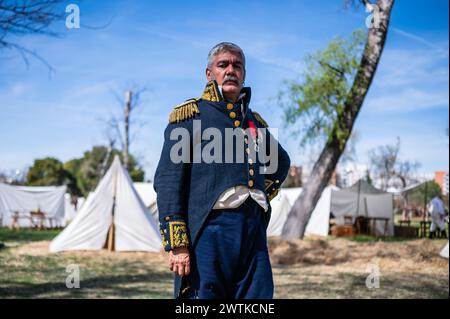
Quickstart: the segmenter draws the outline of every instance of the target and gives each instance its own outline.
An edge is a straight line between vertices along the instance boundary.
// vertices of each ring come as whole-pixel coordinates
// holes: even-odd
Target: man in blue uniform
[[[286,152],[266,129],[268,125],[259,114],[249,108],[251,89],[244,86],[245,74],[245,57],[241,48],[234,44],[223,42],[213,47],[209,53],[206,74],[208,82],[201,97],[188,100],[174,108],[169,117],[169,123],[164,133],[165,139],[161,156],[156,172],[154,186],[157,196],[161,233],[165,250],[169,253],[170,268],[175,274],[175,285],[174,294],[176,298],[245,298],[260,299],[273,297],[273,280],[267,245],[266,230],[269,222],[271,210],[270,201],[277,193],[288,172],[290,160]]]

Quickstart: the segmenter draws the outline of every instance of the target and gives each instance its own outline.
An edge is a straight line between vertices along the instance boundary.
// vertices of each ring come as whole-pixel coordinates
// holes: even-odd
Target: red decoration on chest
[[[248,121],[250,132],[254,140],[256,140],[257,136],[257,130],[255,125],[253,121],[249,119]]]

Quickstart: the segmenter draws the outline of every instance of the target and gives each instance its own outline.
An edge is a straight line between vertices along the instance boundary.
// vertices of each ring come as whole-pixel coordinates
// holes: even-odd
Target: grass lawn
[[[161,298],[171,298],[172,288],[172,275],[166,270],[164,258],[160,253],[110,253],[106,251],[92,252],[73,252],[57,254],[49,254],[48,249],[48,242],[58,234],[61,230],[12,230],[5,228],[0,228],[0,242],[5,242],[6,248],[0,249],[0,298]],[[66,270],[68,265],[78,265],[80,272],[80,289],[67,289],[66,284],[66,279],[69,274]]]
[[[271,238],[269,245],[273,267],[276,298],[448,298],[449,290],[449,278],[448,261],[438,256],[439,249],[447,241],[441,240],[389,240],[381,241],[365,238],[314,240],[287,242]],[[112,253],[105,251],[81,252],[69,252],[51,255],[48,251],[48,242],[59,232],[55,230],[46,231],[24,230],[14,231],[0,228],[0,238],[7,246],[0,250],[0,298],[172,298],[172,274],[167,270],[165,253]],[[366,288],[367,269],[368,264],[376,264],[380,272],[380,289],[370,289]],[[78,265],[80,272],[80,289],[66,287],[66,279],[69,274],[66,270],[67,265]]]
[[[0,227],[0,242],[11,242],[22,243],[29,242],[46,240],[50,240],[54,238],[61,230],[59,229],[49,230],[43,229],[45,230],[25,229],[27,228],[21,229],[11,229],[4,227]]]

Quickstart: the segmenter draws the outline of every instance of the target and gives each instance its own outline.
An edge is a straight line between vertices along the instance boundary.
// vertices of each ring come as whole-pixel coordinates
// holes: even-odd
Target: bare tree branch
[[[38,34],[56,37],[60,36],[58,33],[50,29],[51,24],[64,18],[64,10],[59,8],[62,0],[6,0],[0,0],[0,51],[8,49],[16,50],[19,53],[27,67],[29,66],[29,61],[28,57],[33,57],[45,65],[49,70],[49,75],[54,70],[46,60],[35,52],[24,47],[14,42],[9,38],[16,37],[32,34]]]
[[[136,115],[136,111],[142,103],[142,95],[150,90],[145,87],[134,84],[129,86],[132,89],[125,90],[125,99],[123,99],[118,91],[112,91],[113,95],[120,105],[123,111],[120,121],[117,116],[111,116],[108,125],[111,129],[115,131],[116,136],[120,140],[123,157],[124,166],[128,169],[130,148],[136,137],[136,130],[133,124],[134,122],[131,115]],[[133,131],[131,128],[133,125]]]
[[[373,5],[370,0],[345,0],[344,4],[346,8],[353,6],[354,7],[358,7],[360,3],[361,4],[365,7],[367,8],[369,6]]]
[[[417,182],[415,175],[421,163],[408,161],[400,160],[399,156],[401,145],[400,139],[398,137],[396,144],[380,146],[369,151],[369,155],[372,171],[375,177],[377,177],[381,182],[382,188],[386,190],[390,186],[405,188],[409,185]],[[398,185],[398,181],[400,181],[400,185]]]
[[[345,75],[344,71],[337,68],[324,61],[318,61],[318,62],[322,67],[331,69],[333,71],[340,77],[343,78]]]

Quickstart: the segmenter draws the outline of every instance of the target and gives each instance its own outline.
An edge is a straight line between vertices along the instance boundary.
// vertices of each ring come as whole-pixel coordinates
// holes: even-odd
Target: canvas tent
[[[66,186],[31,187],[27,186],[14,186],[0,183],[0,217],[3,226],[12,226],[14,221],[15,217],[19,217],[15,226],[24,227],[30,227],[34,226],[30,213],[39,211],[45,214],[44,227],[51,227],[62,226],[64,221],[65,207],[65,198]]]
[[[337,225],[344,224],[344,217],[349,215],[354,223],[356,217],[360,216],[369,217],[389,218],[388,222],[387,235],[392,236],[394,235],[394,220],[393,199],[393,195],[378,189],[360,179],[357,183],[348,188],[337,191],[332,191],[331,196],[331,211],[335,217]],[[383,235],[384,231],[384,223],[381,221],[376,221],[376,235]]]
[[[78,197],[76,207],[72,202],[71,194],[67,193],[65,195],[65,208],[64,221],[63,225],[65,226],[69,224],[74,218],[77,212],[79,211],[83,204],[85,199],[84,197]]]
[[[446,246],[441,250],[440,255],[441,257],[449,259],[449,242],[447,242]]]
[[[70,250],[98,250],[104,248],[107,243],[110,249],[118,251],[159,251],[162,246],[157,224],[137,193],[127,172],[122,166],[117,155],[111,166],[96,188],[94,192],[90,193],[85,202],[72,221],[51,243],[49,248],[51,252],[56,252]]]
[[[74,218],[76,214],[77,209],[75,207],[72,203],[71,200],[71,195],[68,193],[66,193],[65,196],[65,210],[64,221],[64,225],[66,225],[71,222]]]
[[[295,202],[302,192],[302,188],[282,188],[277,196],[271,201],[272,209],[272,215],[267,232],[268,236],[281,236],[284,225],[287,219],[288,214]],[[338,188],[334,186],[327,186],[323,192],[312,214],[304,234],[308,235],[327,236],[329,232],[330,206],[331,194],[331,190],[338,190]]]
[[[133,184],[137,192],[141,198],[144,204],[150,211],[155,221],[160,222],[158,221],[158,217],[157,200],[156,199],[157,195],[153,187],[153,183],[135,182]]]
[[[271,203],[272,209],[271,218],[267,230],[267,236],[281,236],[284,225],[287,219],[288,214],[291,207],[292,206],[289,201],[286,195],[281,191],[276,197],[272,199]]]

